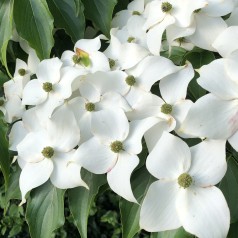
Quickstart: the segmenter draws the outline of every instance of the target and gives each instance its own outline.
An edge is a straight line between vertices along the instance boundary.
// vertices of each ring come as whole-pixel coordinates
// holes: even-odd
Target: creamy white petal
[[[64,153],[59,153],[53,158],[54,169],[50,177],[50,179],[53,185],[58,188],[62,189],[75,188],[73,187],[83,186],[87,188],[88,188],[87,184],[82,180],[80,172],[81,170],[81,166],[73,161],[72,160],[74,152],[75,151],[70,151],[72,152]]]
[[[136,155],[131,155],[125,152],[123,152],[118,154],[118,159],[115,166],[107,173],[107,177],[108,183],[111,189],[120,196],[129,201],[137,203],[136,199],[133,194],[131,186],[130,179],[132,173],[135,168],[139,163],[139,159]]]
[[[208,187],[216,184],[221,181],[225,174],[227,169],[226,157],[225,144],[225,140],[206,140],[190,148],[191,152],[191,165],[190,169],[188,173],[193,177],[195,185],[201,187]]]
[[[27,134],[24,138],[17,146],[18,155],[23,159],[28,162],[32,162],[33,163],[41,161],[44,157],[41,153],[44,147],[51,146],[50,142],[45,131],[41,130],[42,131],[35,132],[31,132]]]
[[[107,109],[107,108],[111,109],[120,108],[125,112],[130,111],[131,109],[131,107],[125,98],[119,94],[115,92],[110,92],[103,94],[100,101],[96,106],[97,110]]]
[[[79,143],[80,137],[80,131],[73,113],[71,112],[70,108],[65,105],[56,110],[56,111],[48,122],[47,126],[47,130],[48,136],[52,146],[57,150],[61,152],[67,152],[71,150]]]
[[[60,78],[60,70],[62,65],[62,61],[59,58],[55,57],[57,58],[46,59],[40,62],[37,69],[36,74],[39,81],[40,82],[42,83],[49,82],[53,84],[59,82]]]
[[[166,15],[166,16],[163,21],[159,24],[158,24],[149,30],[147,34],[147,45],[150,52],[155,55],[160,55],[161,44],[163,32],[165,31],[167,27],[175,23],[175,21],[174,17],[170,15]]]
[[[99,71],[108,71],[110,70],[109,61],[108,63],[108,58],[101,52],[92,52],[90,55],[91,62],[90,71],[91,72],[93,73]]]
[[[104,94],[110,91],[114,91],[119,93],[123,95],[129,90],[129,85],[126,84],[125,80],[127,76],[127,75],[125,72],[117,70],[110,72],[99,72],[101,71],[91,74],[87,75],[87,77],[86,81],[88,81],[94,85],[99,91],[102,94]]]
[[[19,180],[20,188],[22,197],[22,201],[24,204],[26,194],[32,189],[37,187],[45,183],[49,178],[53,170],[53,165],[52,161],[48,159],[45,159],[37,163],[27,163],[24,167],[21,173]]]
[[[226,20],[226,22],[228,25],[229,26],[237,26],[238,18],[238,8],[236,5],[236,9],[235,7],[231,13],[230,17]]]
[[[179,218],[185,230],[201,238],[223,238],[227,237],[227,235],[230,223],[230,213],[225,199],[222,193],[219,189],[214,186],[206,188],[199,188],[197,187],[193,189],[182,189],[178,195],[176,205]]]
[[[195,45],[201,48],[212,51],[217,51],[211,46],[214,41],[218,36],[220,34],[227,28],[227,24],[225,22],[222,18],[218,18],[210,17],[202,13],[197,13],[195,14],[196,24],[196,30],[194,34],[188,37]]]
[[[38,105],[45,101],[47,97],[48,93],[43,90],[43,85],[36,79],[32,79],[34,80],[29,81],[25,87],[23,91],[23,96],[22,101],[23,105]]]
[[[145,137],[146,144],[149,151],[150,153],[154,147],[159,140],[163,133],[165,131],[169,132],[173,130],[175,126],[170,124],[170,122],[161,118],[158,118],[158,123],[156,124],[152,127],[146,132],[145,133],[144,137]]]
[[[238,47],[236,43],[238,39],[238,26],[232,26],[225,29],[221,32],[212,44],[215,49],[217,49],[217,50],[221,56],[225,57],[229,56],[232,52],[238,49]]]
[[[173,116],[176,121],[176,126],[175,130],[177,131],[181,124],[185,119],[189,110],[193,104],[194,103],[190,100],[181,100],[179,101],[173,105],[173,109],[171,115],[172,116]]]
[[[27,134],[28,132],[24,126],[22,121],[17,121],[19,122],[14,123],[9,134],[9,149],[14,151],[18,151],[17,150],[16,146],[20,143]]]
[[[74,155],[74,159],[73,160],[77,162],[83,167],[89,171],[96,174],[103,174],[111,170],[115,165],[117,160],[118,154],[115,153],[111,151],[109,146],[106,146],[100,143],[100,141],[94,137],[93,137],[87,141],[79,146]]]
[[[122,10],[122,11],[117,12],[112,20],[111,25],[111,27],[115,28],[117,27],[121,28],[125,26],[126,25],[128,20],[132,15],[130,11],[126,10]]]
[[[181,222],[179,220],[177,213],[175,203],[176,205],[176,199],[178,191],[179,193],[179,188],[176,181],[170,181],[160,180],[151,184],[143,202],[141,207],[140,216],[140,228],[150,232],[155,232],[175,229],[181,226]]]
[[[189,170],[191,162],[191,154],[189,148],[186,143],[179,138],[165,131],[153,149],[147,157],[146,166],[149,172],[154,176],[159,179],[177,179],[179,175]]]
[[[158,115],[161,111],[161,107],[164,103],[164,102],[161,98],[156,95],[152,94],[153,93],[144,92],[140,99],[133,105],[133,107],[132,111],[127,112],[126,114],[128,118],[130,121],[134,120],[138,120],[143,119],[149,117]]]
[[[35,74],[38,66],[40,62],[40,61],[34,49],[30,48],[29,51],[28,59],[27,62],[29,70],[30,70],[31,74]]]
[[[100,37],[99,36],[93,39],[82,39],[78,40],[75,44],[75,48],[78,48],[87,52],[99,51],[98,50],[100,49],[101,45]]]
[[[181,126],[180,131],[184,133],[200,137],[206,137],[214,139],[226,139],[236,132],[238,128],[238,107],[237,109],[238,104],[238,100],[234,100],[224,101],[216,97],[211,94],[208,94],[199,99],[193,104],[188,113],[184,121]]]
[[[144,59],[135,67],[127,71],[127,73],[132,75],[135,77],[136,83],[135,85],[146,91],[150,91],[151,88],[154,83],[175,72],[182,68],[175,65],[174,65],[172,61],[164,57],[158,56],[149,56]]]
[[[150,117],[140,120],[130,121],[130,128],[128,136],[124,142],[123,141],[123,146],[124,150],[131,154],[138,154],[141,152],[142,148],[142,141],[141,143],[142,138],[147,130],[151,128],[153,126],[158,123],[158,119],[154,117]]]
[[[103,141],[107,144],[117,140],[120,141],[124,141],[127,136],[128,136],[129,130],[129,123],[125,114],[121,109],[115,110],[104,109],[104,110],[99,111],[94,113],[92,117],[91,125],[92,133],[99,139]]]
[[[81,83],[80,86],[79,90],[82,97],[86,99],[89,102],[94,103],[100,101],[100,98],[101,94],[99,90],[92,84],[89,82],[85,81]]]
[[[238,79],[236,83],[233,79],[232,81],[228,74],[228,72],[226,68],[227,60],[228,59],[218,59],[213,61],[208,65],[203,65],[199,70],[200,77],[197,81],[199,85],[200,85],[204,88],[220,98],[226,100],[234,99],[238,98]]]
[[[169,104],[173,104],[180,100],[184,99],[186,98],[187,90],[188,85],[194,76],[194,71],[192,66],[188,61],[187,64],[184,66],[178,71],[165,77],[161,80],[160,81],[159,86],[162,98]]]

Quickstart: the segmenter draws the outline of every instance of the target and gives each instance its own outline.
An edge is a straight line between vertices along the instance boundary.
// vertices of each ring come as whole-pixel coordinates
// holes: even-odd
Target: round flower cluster
[[[5,97],[0,99],[0,108],[3,112],[8,123],[13,123],[9,136],[10,150],[17,151],[18,155],[16,159],[21,168],[20,187],[23,204],[26,195],[30,190],[43,184],[49,179],[56,188],[65,189],[81,186],[91,189],[81,178],[80,171],[82,167],[95,174],[107,174],[107,180],[111,189],[126,200],[137,203],[131,187],[130,176],[139,163],[138,155],[142,150],[142,138],[144,137],[149,153],[146,162],[147,169],[158,180],[151,185],[141,205],[140,220],[140,227],[151,232],[170,230],[183,226],[185,230],[201,238],[225,238],[228,232],[230,221],[230,213],[223,194],[215,185],[221,181],[227,170],[225,143],[227,139],[234,149],[238,151],[238,44],[238,1],[191,0],[134,0],[128,5],[128,9],[117,13],[112,23],[111,35],[108,48],[104,52],[100,52],[102,35],[92,39],[81,39],[75,44],[74,51],[65,51],[60,59],[56,57],[40,61],[33,50],[29,51],[28,63],[17,58],[14,78],[4,84]],[[209,92],[194,103],[186,97],[188,84],[194,78],[194,69],[188,61],[182,66],[177,66],[170,60],[159,55],[165,48],[170,51],[172,46],[180,46],[190,51],[194,46],[219,53],[222,57],[196,70],[200,75],[197,83]],[[181,138],[195,138],[203,138],[202,142],[190,148]],[[152,94],[151,89],[154,84],[158,84],[158,93]],[[230,14],[229,18],[225,21],[222,16]]]

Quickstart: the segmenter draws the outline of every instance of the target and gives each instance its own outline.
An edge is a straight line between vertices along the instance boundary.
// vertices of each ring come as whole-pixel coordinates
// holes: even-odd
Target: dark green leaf
[[[8,149],[9,145],[7,138],[8,125],[5,123],[3,114],[0,110],[0,164],[1,170],[3,174],[5,182],[5,190],[8,186],[9,178],[10,166],[10,162],[9,153]]]
[[[1,70],[0,72],[0,87],[3,86],[4,83],[9,80],[9,77],[2,72]]]
[[[112,14],[115,6],[117,2],[117,0],[82,0],[83,3],[85,8],[85,14],[86,18],[90,20],[107,36],[109,36],[111,20],[112,20]]]
[[[74,43],[78,40],[84,37],[85,25],[84,11],[83,4],[78,0],[79,1],[71,0],[47,0],[49,8],[51,12],[54,17],[54,22],[57,28],[63,28],[71,38]]]
[[[229,233],[228,234],[227,238],[237,238],[238,230],[238,223],[234,223],[230,225]]]
[[[87,236],[87,227],[89,212],[95,198],[95,197],[98,193],[99,189],[102,185],[106,183],[106,180],[105,175],[97,175],[90,173],[86,171],[83,171],[82,176],[83,180],[87,183],[90,189],[88,191],[85,187],[80,187],[68,190],[69,203],[69,207],[72,215],[73,216],[78,229],[82,238],[86,238]]]
[[[238,190],[236,189],[234,189],[238,187],[238,165],[236,161],[231,157],[230,157],[227,162],[228,167],[227,170],[226,174],[220,183],[220,185],[219,186],[223,193],[225,197],[227,202],[230,209],[231,217],[231,223],[237,222],[238,220]]]
[[[64,196],[65,190],[61,190],[54,187],[49,181],[41,186],[33,190],[30,197],[27,202],[26,217],[27,222],[29,226],[30,233],[32,238],[50,238],[53,231],[64,224]]]
[[[12,199],[21,199],[21,193],[19,187],[19,179],[21,171],[22,170],[18,167],[20,166],[16,166],[15,170],[11,172],[9,180],[9,185],[7,191],[6,189],[5,197],[5,201],[6,205]]]
[[[17,0],[14,4],[14,19],[17,31],[20,36],[27,41],[32,48],[35,49],[38,56],[41,60],[50,57],[50,53],[54,43],[53,40],[52,29],[53,31],[53,19],[47,5],[46,0],[20,0],[22,1]]]
[[[14,0],[4,0],[0,1],[0,59],[3,65],[6,67],[7,71],[8,71],[6,55],[7,47],[9,41],[12,35],[13,17],[13,6]]]
[[[188,233],[181,227],[182,228],[180,228],[173,230],[161,232],[156,233],[152,233],[150,237],[151,238],[193,238],[194,236]]]
[[[140,230],[139,223],[139,215],[140,207],[138,204],[129,202],[123,199],[121,199],[119,204],[120,208],[122,226],[123,234],[123,238],[131,238]],[[148,172],[145,167],[146,166],[144,166],[139,169],[133,174],[131,179],[132,187],[134,194],[138,201],[139,202],[141,202],[151,183],[155,180]]]
[[[175,46],[171,48],[171,52],[167,51],[161,52],[161,56],[163,56],[167,58],[168,58],[174,62],[174,64],[179,65],[184,65],[185,63],[184,58],[187,52],[184,48]]]

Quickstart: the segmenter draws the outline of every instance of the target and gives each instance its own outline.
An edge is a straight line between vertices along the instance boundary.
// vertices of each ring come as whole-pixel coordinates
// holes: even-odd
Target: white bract
[[[230,216],[229,209],[222,193],[215,185],[220,181],[225,174],[227,167],[225,157],[225,141],[214,141],[212,140],[204,141],[190,148],[180,139],[166,132],[164,133],[148,157],[146,163],[147,168],[152,175],[160,180],[152,183],[146,195],[141,207],[140,218],[140,227],[151,232],[170,230],[183,226],[185,230],[201,238],[222,238],[226,237],[229,228]]]
[[[75,160],[78,160],[82,166],[91,172],[98,174],[107,173],[107,178],[109,185],[114,192],[131,202],[137,202],[132,191],[130,181],[131,174],[140,161],[137,155],[141,152],[142,148],[141,140],[146,130],[147,130],[157,122],[154,118],[148,118],[143,120],[133,121],[129,123],[123,111],[119,109],[117,111],[109,110],[103,110],[94,113],[94,117],[92,117],[92,129],[93,137],[78,147],[75,156]]]
[[[49,119],[46,128],[42,128],[36,131],[30,131],[16,147],[18,152],[18,159],[22,160],[26,163],[19,163],[23,166],[20,178],[20,188],[22,196],[22,203],[25,203],[25,197],[28,191],[43,184],[50,178],[50,179],[54,186],[62,189],[80,186],[88,186],[81,180],[80,171],[81,167],[76,163],[72,159],[75,151],[74,148],[79,142],[80,136],[80,132],[73,114],[66,106],[63,106]]]

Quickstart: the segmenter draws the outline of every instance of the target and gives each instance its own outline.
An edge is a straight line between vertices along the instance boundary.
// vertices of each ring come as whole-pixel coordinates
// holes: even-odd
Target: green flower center
[[[136,39],[133,37],[129,37],[127,40],[128,43],[130,43]]]
[[[3,99],[0,99],[0,106],[3,106],[4,104],[5,103]]]
[[[123,145],[121,141],[116,141],[112,142],[110,146],[111,150],[115,153],[119,153],[122,149],[123,151]]]
[[[181,38],[177,38],[176,41],[180,43],[185,42],[185,37],[179,37]]]
[[[134,11],[133,10],[132,15],[140,15],[142,14],[138,11]]]
[[[168,2],[163,2],[161,6],[161,10],[166,13],[170,11],[172,8],[172,4]]]
[[[85,109],[90,112],[94,111],[95,109],[95,104],[94,104],[90,102],[89,102],[85,104]]]
[[[135,77],[132,75],[128,75],[130,76],[127,76],[125,80],[126,82],[129,86],[133,86],[136,82]]]
[[[45,92],[49,92],[53,90],[53,86],[52,83],[48,82],[44,83],[43,84],[43,89]]]
[[[81,62],[81,57],[75,54],[76,55],[73,55],[72,59],[75,65],[76,64],[80,64]]]
[[[44,147],[41,153],[42,153],[42,155],[46,158],[52,158],[54,154],[54,149],[52,147],[48,146],[46,147]]]
[[[115,66],[116,62],[115,64],[115,60],[109,58],[108,61],[109,59],[109,65],[111,69]]]
[[[171,114],[172,110],[172,105],[166,103],[162,105],[161,108],[161,112],[165,114]]]
[[[22,68],[18,70],[18,72],[20,76],[24,76],[26,74],[26,70]]]
[[[185,188],[183,189],[190,187],[193,181],[192,177],[187,173],[185,173],[181,174],[178,178],[178,183],[180,186],[181,187]]]

